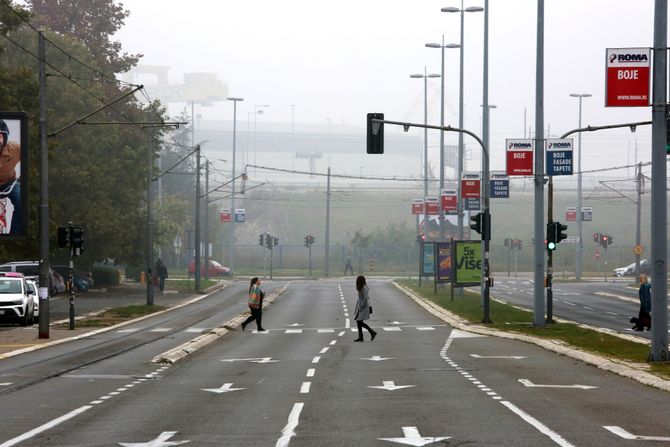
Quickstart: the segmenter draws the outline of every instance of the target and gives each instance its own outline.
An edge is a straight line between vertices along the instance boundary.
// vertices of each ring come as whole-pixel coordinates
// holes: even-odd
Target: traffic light
[[[472,230],[479,234],[482,234],[482,226],[483,214],[479,213],[475,215],[470,217],[471,222],[470,227]]]
[[[593,238],[595,243],[600,244],[601,236],[603,236],[599,233],[594,233]]]
[[[510,239],[509,238],[505,238],[504,243],[504,247],[509,247],[510,243]]]
[[[546,227],[547,233],[547,244],[546,246],[548,251],[552,251],[556,249],[557,239],[556,227],[554,222],[549,222]]]
[[[265,245],[269,250],[272,246],[272,243],[273,239],[272,235],[268,234],[265,234]]]
[[[512,239],[510,240],[511,244],[510,242],[510,247],[511,249],[515,249],[517,246],[517,239]]]
[[[275,237],[273,237],[273,246],[277,246],[279,243],[279,239]]]
[[[310,235],[306,235],[308,236],[305,236],[304,241],[304,245],[305,247],[309,247],[310,245]]]
[[[69,227],[70,231],[70,246],[73,250],[73,254],[76,256],[80,255],[84,250],[84,231],[79,227],[73,226]]]
[[[563,240],[567,239],[567,234],[564,232],[567,231],[567,225],[562,224],[559,222],[554,222],[556,237],[556,243],[559,243]]]
[[[384,130],[383,123],[373,123],[371,119],[377,119],[384,120],[384,113],[367,113],[367,154],[384,154]]]
[[[517,242],[517,249],[520,250],[522,249],[522,240],[519,239]]]
[[[260,234],[259,237],[259,244],[260,246],[264,246],[264,242],[265,236],[264,234]]]
[[[69,234],[68,227],[59,226],[58,231],[58,245],[60,248],[64,248],[68,246],[69,244]]]
[[[613,238],[610,234],[610,236],[608,236],[607,241],[607,245],[609,245],[613,244]]]
[[[600,240],[600,245],[605,249],[607,249],[608,244],[609,246],[609,240],[608,242],[609,236],[607,235],[602,234]]]

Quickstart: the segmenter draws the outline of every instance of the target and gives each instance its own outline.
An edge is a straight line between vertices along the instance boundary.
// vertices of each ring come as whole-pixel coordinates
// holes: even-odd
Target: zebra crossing
[[[293,327],[289,328],[280,328],[268,329],[260,334],[255,330],[250,333],[257,335],[267,335],[271,333],[276,334],[287,334],[285,335],[310,333],[327,334],[334,333],[343,329],[343,328],[298,328]],[[419,332],[429,331],[433,331],[441,327],[446,327],[446,325],[435,325],[431,326],[419,325],[406,325],[404,326],[375,326],[386,332],[421,331]],[[125,334],[145,331],[153,333],[166,333],[175,330],[175,328],[165,327],[152,328],[144,327],[137,327],[117,330],[116,332]],[[215,329],[206,327],[190,327],[179,331],[186,333],[203,333]],[[345,328],[353,332],[357,332],[357,328]]]

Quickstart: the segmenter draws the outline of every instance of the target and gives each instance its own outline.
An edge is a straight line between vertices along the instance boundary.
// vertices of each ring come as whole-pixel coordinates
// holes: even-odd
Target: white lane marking
[[[304,326],[304,324],[294,323],[287,326],[294,327],[299,327]]]
[[[312,363],[319,363],[320,358],[319,356],[315,356],[312,361]]]
[[[407,427],[402,427],[404,437],[400,438],[376,438],[379,440],[402,444],[414,446],[422,446],[435,443],[443,440],[450,439],[450,437],[422,437],[417,427],[413,426]]]
[[[370,358],[359,358],[362,360],[379,361],[380,361],[391,359],[395,359],[393,358],[385,358],[378,356],[380,355],[376,355]]]
[[[105,395],[107,396],[103,396],[98,399],[102,400],[107,400],[111,398],[113,396]]]
[[[562,302],[564,303],[571,306],[576,306],[576,304],[571,302],[565,301]]]
[[[336,344],[337,342],[337,340],[333,340],[328,343],[332,346]]]
[[[549,385],[533,384],[530,380],[526,379],[519,379],[518,381],[527,387],[546,388],[568,388],[581,389],[585,390],[598,388],[597,386],[577,385],[579,384],[571,385]]]
[[[303,382],[300,389],[300,393],[303,394],[307,394],[310,392],[311,382]]]
[[[233,383],[226,383],[219,388],[200,389],[203,391],[211,392],[216,394],[220,394],[234,391],[243,390],[247,388],[232,388]]]
[[[183,332],[190,333],[201,333],[212,329],[210,328],[204,328],[192,327],[187,329]]]
[[[156,328],[150,331],[151,332],[162,333],[167,332],[173,329],[171,328]]]
[[[336,331],[333,329],[319,329],[318,328],[317,333],[333,333]]]
[[[382,381],[382,386],[368,386],[368,388],[379,389],[381,389],[391,391],[412,387],[416,386],[414,385],[395,385],[394,381]]]
[[[289,329],[284,332],[287,334],[302,334],[303,330],[301,329]]]
[[[528,357],[522,356],[483,356],[476,354],[470,354],[471,357],[481,359],[524,359]]]
[[[347,319],[345,321],[345,328],[347,329],[351,327],[350,325],[350,321],[351,320]]]
[[[323,354],[325,354],[329,349],[329,347],[325,347],[318,353]]]
[[[265,357],[263,358],[255,358],[233,359],[223,359],[220,361],[225,362],[247,361],[258,363],[270,363],[279,362],[279,360],[274,360],[273,361],[271,357]]]
[[[91,401],[90,404],[96,405],[105,402],[101,400],[93,400],[95,401]]]
[[[142,329],[143,328],[131,328],[133,329],[128,329],[118,330],[117,333],[130,333],[138,331]]]
[[[624,439],[631,440],[657,441],[670,441],[670,437],[649,436],[645,436],[635,435],[618,426],[603,426],[603,428]]]
[[[401,331],[403,330],[399,327],[395,327],[396,326],[392,327],[383,327],[382,329],[385,331]]]
[[[574,447],[574,446],[558,434],[533,417],[523,411],[510,402],[506,401],[499,402],[505,406],[543,434],[547,436],[560,446],[563,447]]]
[[[295,430],[299,423],[299,417],[304,405],[305,404],[300,402],[294,404],[293,408],[289,416],[287,424],[282,431],[282,436],[278,440],[275,447],[288,447],[291,437],[295,436]]]
[[[346,318],[349,318],[349,313],[347,312],[345,312],[344,315]]]
[[[113,396],[118,395],[121,393],[117,391],[113,391],[115,392],[110,392],[109,395]]]
[[[338,333],[338,337],[340,337],[344,335],[345,333],[345,331],[342,331]]]
[[[315,373],[316,370],[313,368],[309,368],[307,372],[306,377],[314,377]]]
[[[89,405],[85,405],[42,425],[31,430],[19,436],[0,444],[0,447],[10,447],[31,438],[75,417],[87,411],[93,407]]]
[[[585,306],[582,307],[587,310],[595,311],[596,309]]]
[[[3,383],[0,383],[0,386],[8,386],[12,384],[12,382],[7,382]]]
[[[417,327],[416,329],[420,331],[431,331],[436,329],[433,327]]]
[[[267,330],[263,331],[254,330],[253,329],[252,334],[259,335],[269,335],[270,331]]]
[[[396,321],[392,321],[394,322],[390,322],[390,324],[397,325],[404,324],[407,322]]]
[[[167,432],[163,432],[156,438],[152,440],[145,443],[119,443],[119,445],[126,447],[153,447],[174,446],[189,443],[189,440],[179,441],[168,441],[179,432],[175,431],[169,431]]]
[[[615,312],[611,312],[607,311],[604,313],[611,315],[616,316],[620,315],[619,314]]]
[[[460,338],[468,338],[485,337],[484,335],[476,334],[456,329],[453,329],[449,337],[449,340]]]

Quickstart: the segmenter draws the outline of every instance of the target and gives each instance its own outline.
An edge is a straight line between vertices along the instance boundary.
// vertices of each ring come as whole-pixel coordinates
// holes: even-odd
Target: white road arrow
[[[577,385],[578,384],[572,385],[549,385],[533,384],[530,380],[526,379],[519,379],[518,381],[527,387],[532,387],[555,388],[563,388],[582,389],[586,390],[587,389],[593,389],[598,388],[597,386]]]
[[[268,357],[264,358],[256,358],[234,359],[223,359],[220,361],[227,362],[246,361],[258,363],[270,363],[279,362],[279,360],[274,360],[273,361],[271,357]]]
[[[169,432],[162,432],[158,437],[153,440],[143,443],[119,443],[119,445],[126,447],[160,447],[175,446],[191,442],[189,440],[181,441],[167,441],[179,432],[173,431]]]
[[[670,441],[670,437],[646,436],[633,435],[624,429],[620,427],[616,426],[602,426],[607,430],[615,434],[624,439],[631,440],[656,441]]]
[[[383,386],[368,386],[368,388],[382,389],[392,391],[405,388],[413,387],[416,385],[405,385],[403,386],[397,385],[392,381],[383,381]]]
[[[377,355],[374,356],[370,358],[359,358],[362,360],[379,361],[381,361],[391,359],[396,359],[394,358],[384,358]]]
[[[219,388],[213,389],[202,389],[203,391],[212,392],[218,394],[234,391],[240,390],[244,390],[246,388],[232,388],[233,383],[227,383],[225,384]]]
[[[524,359],[528,357],[522,356],[483,356],[476,354],[470,354],[471,357],[481,359]]]
[[[402,427],[404,438],[376,438],[379,440],[391,442],[401,444],[415,446],[423,446],[435,443],[443,440],[450,439],[450,437],[422,437],[418,431],[417,427]]]

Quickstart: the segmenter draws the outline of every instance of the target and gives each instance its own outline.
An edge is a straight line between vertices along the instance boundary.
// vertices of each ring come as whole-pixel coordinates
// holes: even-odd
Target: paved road
[[[352,343],[355,336],[348,322],[356,299],[351,281],[296,282],[263,314],[267,334],[237,331],[174,366],[149,364],[149,358],[184,341],[187,328],[205,327],[245,309],[245,284],[232,286],[191,306],[128,327],[136,331],[101,335],[94,341],[101,345],[121,343],[136,346],[84,366],[0,395],[1,447],[13,445],[74,446],[164,446],[185,444],[203,446],[316,446],[437,445],[534,446],[628,446],[635,442],[621,436],[670,436],[665,414],[670,395],[526,344],[454,330],[410,301],[387,281],[370,282],[374,311],[372,325],[380,333],[374,342]],[[82,347],[76,342],[63,347],[9,359],[0,363],[0,381],[28,382],[34,371],[24,373],[26,366],[52,368],[52,362],[78,355]],[[161,337],[156,329],[170,327]]]
[[[554,284],[553,291],[554,300],[553,307],[554,316],[598,327],[607,328],[622,333],[631,334],[647,339],[651,339],[651,332],[636,332],[631,329],[632,325],[629,321],[632,316],[637,316],[639,307],[638,294],[637,289],[628,286],[633,283],[633,279],[622,281],[566,283],[561,282]],[[494,297],[500,298],[510,303],[530,309],[534,307],[534,296],[533,281],[528,278],[496,278],[495,286],[491,292]]]

